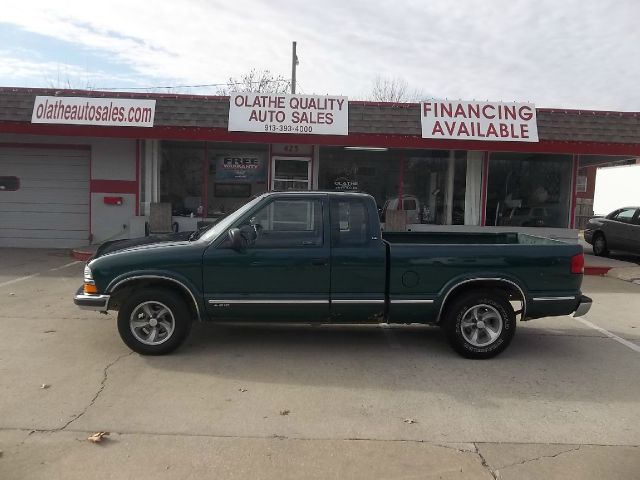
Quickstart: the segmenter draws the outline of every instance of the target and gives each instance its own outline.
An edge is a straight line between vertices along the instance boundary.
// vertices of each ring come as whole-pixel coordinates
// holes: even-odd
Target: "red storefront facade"
[[[170,203],[176,228],[192,229],[200,222],[213,222],[253,196],[271,189],[363,190],[375,196],[383,221],[391,210],[401,221],[388,227],[414,230],[471,229],[500,229],[528,231],[569,239],[574,238],[579,171],[603,161],[631,162],[640,157],[640,114],[536,108],[538,141],[533,142],[423,138],[421,126],[421,105],[349,101],[346,135],[233,131],[229,129],[229,97],[220,97],[0,88],[0,176],[21,184],[20,191],[0,191],[0,215],[5,215],[0,232],[0,245],[72,247],[143,234],[151,203]],[[32,122],[37,96],[155,101],[155,117],[151,126],[76,125]],[[38,175],[60,180],[50,184]]]

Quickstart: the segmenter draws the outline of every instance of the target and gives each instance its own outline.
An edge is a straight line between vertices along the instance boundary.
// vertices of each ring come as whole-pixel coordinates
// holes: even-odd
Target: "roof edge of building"
[[[74,95],[87,96],[157,99],[202,99],[224,101],[228,100],[230,96],[218,95],[206,95],[173,93],[141,92],[106,90],[73,89],[38,87],[20,87],[0,86],[0,93],[11,93],[38,94],[56,96]],[[640,117],[640,111],[617,111],[611,110],[577,109],[557,107],[535,107],[538,113],[556,113],[582,115],[607,116],[621,116]],[[395,108],[419,108],[420,102],[390,102],[363,100],[349,100],[349,105]],[[454,99],[428,99],[430,100],[448,102]]]

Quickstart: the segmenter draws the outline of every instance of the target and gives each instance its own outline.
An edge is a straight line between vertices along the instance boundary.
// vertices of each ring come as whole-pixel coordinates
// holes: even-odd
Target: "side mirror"
[[[236,228],[231,228],[228,232],[229,239],[231,248],[236,250],[240,250],[244,248],[244,241],[242,237],[240,229]]]

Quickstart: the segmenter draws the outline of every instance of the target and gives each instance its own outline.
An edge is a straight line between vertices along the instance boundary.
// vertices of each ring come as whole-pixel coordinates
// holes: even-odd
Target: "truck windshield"
[[[222,233],[227,231],[233,223],[241,217],[261,200],[264,195],[257,197],[244,205],[237,210],[226,217],[202,234],[200,240],[209,242],[217,238]]]

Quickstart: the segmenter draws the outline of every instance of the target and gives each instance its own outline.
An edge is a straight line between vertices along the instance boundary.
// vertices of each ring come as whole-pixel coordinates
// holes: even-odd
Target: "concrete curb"
[[[76,249],[72,249],[70,253],[71,256],[77,260],[81,261],[86,262],[95,254],[95,250],[93,251],[90,249],[83,248],[80,248]]]
[[[612,268],[613,267],[597,266],[585,266],[584,270],[584,274],[586,275],[601,276],[607,275],[608,273]]]

